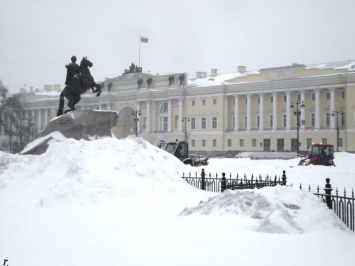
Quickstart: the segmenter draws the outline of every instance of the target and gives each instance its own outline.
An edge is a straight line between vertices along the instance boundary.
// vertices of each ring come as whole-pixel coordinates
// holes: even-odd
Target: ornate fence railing
[[[326,183],[324,189],[325,193],[320,193],[320,189],[317,185],[317,192],[313,194],[323,199],[323,201],[327,204],[328,208],[333,210],[337,215],[347,226],[347,227],[353,231],[355,231],[355,202],[354,191],[352,188],[351,197],[346,197],[347,193],[345,187],[344,189],[343,196],[339,195],[338,187],[335,191],[335,195],[331,193],[333,189],[332,189],[329,178],[326,178]],[[307,191],[311,192],[311,187],[309,186]],[[302,184],[300,184],[300,188],[302,191]]]
[[[238,174],[234,179],[230,173],[229,177],[223,172],[220,178],[217,172],[213,178],[211,172],[207,176],[203,168],[199,177],[197,173],[193,177],[190,172],[186,177],[184,172],[182,178],[188,183],[203,190],[214,192],[222,192],[226,189],[236,190],[237,189],[246,189],[261,188],[267,186],[286,185],[287,179],[285,171],[283,171],[282,177],[267,175],[264,178],[260,175],[256,177],[252,174],[248,179],[246,175],[240,178]]]
[[[286,173],[284,170],[281,176],[277,177],[276,175],[272,178],[269,174],[264,177],[260,175],[256,177],[252,175],[248,179],[246,175],[240,178],[238,174],[234,179],[231,174],[228,176],[223,172],[220,178],[216,172],[214,178],[210,172],[207,176],[203,168],[199,177],[197,173],[193,176],[189,173],[186,177],[184,173],[182,177],[189,184],[206,191],[215,192],[222,192],[227,189],[235,190],[242,189],[259,189],[264,187],[277,186],[275,185],[287,186],[287,180]],[[338,188],[336,188],[335,195],[331,193],[333,189],[332,189],[329,178],[326,178],[326,183],[324,189],[325,193],[320,193],[319,185],[316,190],[317,192],[313,194],[323,199],[323,201],[327,204],[328,208],[332,209],[343,222],[353,231],[355,231],[355,202],[354,191],[352,188],[351,197],[346,196],[347,193],[345,188],[344,191],[343,196],[339,195]],[[299,189],[303,190],[302,184],[300,184]],[[310,186],[309,186],[307,191],[312,192]]]

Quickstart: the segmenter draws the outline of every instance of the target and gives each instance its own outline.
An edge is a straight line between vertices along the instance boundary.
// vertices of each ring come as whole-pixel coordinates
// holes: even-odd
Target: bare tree
[[[19,152],[23,149],[26,143],[30,141],[29,134],[29,126],[26,120],[24,109],[24,102],[20,94],[9,96],[8,90],[4,84],[0,80],[0,95],[1,99],[0,108],[0,128],[3,134],[9,137],[9,145],[5,145],[11,153]]]

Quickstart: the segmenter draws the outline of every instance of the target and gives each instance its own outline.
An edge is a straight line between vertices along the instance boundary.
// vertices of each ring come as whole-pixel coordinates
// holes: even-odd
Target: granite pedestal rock
[[[76,110],[75,111],[62,115],[51,120],[47,125],[43,131],[39,133],[36,139],[27,145],[25,149],[20,153],[25,154],[41,154],[45,152],[48,146],[48,142],[53,139],[53,132],[60,132],[64,137],[79,140],[81,139],[90,140],[90,138],[107,136],[112,138],[112,133],[111,131],[112,127],[116,126],[119,117],[117,112],[111,111],[98,111]]]

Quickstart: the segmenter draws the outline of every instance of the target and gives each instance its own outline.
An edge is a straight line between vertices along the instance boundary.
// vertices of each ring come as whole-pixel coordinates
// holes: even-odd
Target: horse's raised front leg
[[[97,97],[100,96],[101,92],[102,92],[100,84],[97,84],[95,85],[97,94],[96,95]]]

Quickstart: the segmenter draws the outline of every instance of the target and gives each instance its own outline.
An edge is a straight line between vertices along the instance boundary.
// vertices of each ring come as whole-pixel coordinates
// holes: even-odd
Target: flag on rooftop
[[[141,36],[141,38],[140,36],[141,42],[148,43],[148,40],[150,40],[146,37]]]

